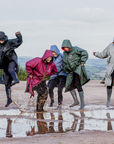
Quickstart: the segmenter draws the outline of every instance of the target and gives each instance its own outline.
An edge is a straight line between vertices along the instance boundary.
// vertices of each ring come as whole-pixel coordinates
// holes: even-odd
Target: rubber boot
[[[39,100],[40,102],[38,95],[37,97],[36,108],[36,112],[41,112],[41,109],[39,109],[40,105],[39,104]]]
[[[99,83],[101,84],[105,84],[105,78],[103,78],[103,80]]]
[[[13,71],[12,70],[11,75],[14,81],[11,85],[12,86],[16,84],[17,83],[19,83],[19,81],[17,77],[17,75],[15,71]]]
[[[53,107],[54,100],[52,99],[50,103],[50,107]]]
[[[80,106],[79,110],[83,110],[85,106],[84,99],[84,92],[82,91],[80,92],[79,93],[80,100],[81,102],[81,106]]]
[[[106,106],[109,107],[110,105],[110,100],[112,92],[112,89],[108,89],[107,87],[107,101]]]
[[[6,87],[6,92],[7,98],[7,102],[5,106],[6,107],[7,107],[12,103],[11,94],[11,88],[10,87]]]
[[[62,104],[61,104],[56,107],[58,108],[55,108],[55,110],[62,109]]]
[[[68,107],[73,107],[79,104],[79,103],[76,92],[75,90],[71,90],[70,92],[74,100],[74,103]]]
[[[54,99],[54,93],[49,93],[49,94],[51,101],[49,107],[53,107]]]

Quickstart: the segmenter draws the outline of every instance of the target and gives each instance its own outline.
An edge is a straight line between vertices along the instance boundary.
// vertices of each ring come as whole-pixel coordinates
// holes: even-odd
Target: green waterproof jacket
[[[72,89],[76,88],[76,85],[74,80],[73,79],[73,74],[75,73],[79,75],[80,77],[81,85],[83,85],[89,81],[90,79],[87,74],[85,67],[86,66],[82,66],[81,64],[85,64],[88,58],[88,54],[87,51],[80,48],[76,46],[74,47],[72,46],[70,41],[68,40],[64,40],[62,46],[63,51],[65,46],[66,47],[70,48],[70,50],[68,52],[64,51],[63,56],[63,63],[64,71],[67,72],[67,71],[69,72],[67,76],[65,88],[65,92],[66,92]],[[73,88],[71,88],[71,85],[72,81],[74,81]]]

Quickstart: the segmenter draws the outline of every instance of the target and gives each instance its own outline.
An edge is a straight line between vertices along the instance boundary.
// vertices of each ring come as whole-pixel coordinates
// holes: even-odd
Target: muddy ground
[[[96,130],[90,129],[92,130],[86,129],[88,130],[85,129],[81,131],[70,131],[62,133],[55,133],[41,134],[37,134],[29,136],[22,138],[9,138],[3,137],[5,138],[0,138],[0,143],[9,144],[19,144],[23,143],[26,144],[30,143],[55,144],[108,144],[114,144],[114,133],[113,128],[109,131]],[[5,108],[4,106],[6,102],[6,98],[4,85],[0,85],[0,110],[9,110],[9,114],[10,113],[10,110],[15,109],[15,110],[19,108],[18,107],[23,110],[25,108],[29,107],[29,112],[31,109],[32,113],[35,108],[35,103],[30,102],[29,96],[31,95],[27,93],[24,93],[26,84],[26,82],[20,82],[20,83],[12,87],[12,97],[13,101],[17,104],[16,106],[13,102],[8,108]],[[100,105],[105,106],[106,102],[106,88],[104,85],[100,84],[100,81],[98,80],[91,80],[89,83],[83,86],[84,91],[85,95],[85,104],[86,104],[84,112],[89,111],[89,107],[93,109],[96,105],[100,107]],[[63,110],[72,111],[70,110],[77,111],[79,107],[80,106],[77,106],[73,108],[69,108],[69,105],[72,104],[73,100],[69,92],[67,93],[63,93]],[[57,90],[55,87],[55,99],[54,108],[51,109],[51,111],[55,111],[54,109],[57,105]],[[113,110],[114,104],[114,92],[113,90],[111,101],[111,110]],[[44,109],[50,112],[49,103],[49,96],[48,99],[45,105]],[[0,115],[0,118],[14,118],[14,116],[8,114],[6,115]],[[114,121],[114,115],[113,118],[112,117],[111,121]],[[21,117],[21,115],[18,115],[17,118]],[[110,122],[110,119],[106,120]]]

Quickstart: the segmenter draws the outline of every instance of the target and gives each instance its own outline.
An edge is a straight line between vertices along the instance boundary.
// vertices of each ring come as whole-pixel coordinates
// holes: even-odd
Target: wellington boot
[[[109,107],[110,106],[110,102],[112,91],[112,89],[108,89],[107,87],[107,101],[106,106]]]
[[[81,105],[79,109],[79,110],[83,110],[85,106],[84,99],[84,92],[82,91],[83,92],[79,92],[80,100],[81,101]]]
[[[74,103],[68,107],[73,107],[79,104],[79,103],[76,92],[77,91],[74,90],[70,91],[70,92],[74,100]]]

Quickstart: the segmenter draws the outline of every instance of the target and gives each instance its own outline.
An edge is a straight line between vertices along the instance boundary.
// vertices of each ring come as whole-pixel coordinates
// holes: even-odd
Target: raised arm
[[[109,53],[109,45],[101,52],[93,52],[93,55],[99,58],[103,59],[108,57]]]
[[[21,31],[15,33],[15,34],[17,38],[13,39],[10,39],[9,42],[12,50],[13,49],[18,48],[22,43],[23,42],[21,33],[19,32]]]

